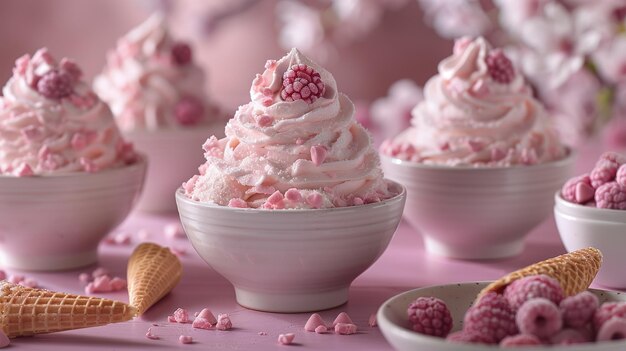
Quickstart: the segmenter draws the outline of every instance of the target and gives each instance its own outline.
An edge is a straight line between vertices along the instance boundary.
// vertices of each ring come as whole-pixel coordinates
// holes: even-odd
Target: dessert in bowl
[[[108,54],[106,67],[94,81],[94,91],[110,106],[119,127],[126,138],[133,142],[136,149],[148,156],[148,173],[144,191],[137,207],[142,211],[165,212],[175,211],[176,205],[172,195],[189,174],[196,171],[197,166],[202,162],[199,146],[205,141],[207,135],[221,135],[225,120],[217,107],[204,96],[205,74],[193,60],[191,47],[185,42],[173,40],[163,16],[156,14],[118,40],[117,47]]]
[[[594,168],[588,173],[573,178],[566,182],[562,189],[554,195],[555,199],[554,211],[556,224],[562,241],[569,252],[583,247],[592,246],[599,248],[604,254],[604,262],[596,279],[596,283],[613,288],[626,288],[626,277],[623,272],[626,261],[623,250],[626,244],[626,198],[626,157],[612,152],[607,152],[601,156]]]
[[[254,309],[277,312],[301,312],[331,308],[347,302],[349,284],[379,257],[387,246],[400,220],[406,193],[401,185],[383,178],[377,153],[371,146],[369,134],[354,118],[354,106],[346,96],[338,92],[334,76],[294,49],[279,61],[269,60],[265,71],[254,79],[251,89],[251,102],[240,107],[225,128],[226,138],[210,137],[203,146],[206,160],[199,170],[176,194],[179,212],[185,230],[195,249],[205,261],[234,285],[238,304]]]
[[[505,54],[500,49],[494,49],[482,38],[471,40],[464,38],[455,43],[454,54],[440,63],[439,74],[429,80],[425,88],[425,99],[413,109],[412,126],[393,139],[385,141],[381,147],[381,160],[383,169],[388,177],[406,186],[408,195],[404,218],[423,235],[427,251],[448,257],[464,259],[489,259],[516,255],[522,251],[524,238],[529,231],[549,215],[553,202],[552,195],[569,175],[573,164],[573,157],[557,138],[540,103],[533,98],[530,88]]]
[[[81,70],[72,60],[64,58],[58,63],[46,49],[41,49],[31,57],[27,54],[17,60],[12,76],[3,88],[3,96],[0,100],[0,256],[3,266],[33,270],[59,270],[91,264],[97,260],[97,244],[106,234],[124,220],[139,196],[144,178],[146,163],[121,136],[108,106],[101,101],[81,79]]]

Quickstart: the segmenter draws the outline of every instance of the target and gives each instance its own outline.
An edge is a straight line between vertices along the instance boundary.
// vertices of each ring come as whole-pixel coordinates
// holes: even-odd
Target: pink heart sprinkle
[[[323,163],[327,155],[327,148],[321,145],[315,145],[317,146],[312,146],[310,150],[312,163],[313,162],[316,166],[318,166]]]

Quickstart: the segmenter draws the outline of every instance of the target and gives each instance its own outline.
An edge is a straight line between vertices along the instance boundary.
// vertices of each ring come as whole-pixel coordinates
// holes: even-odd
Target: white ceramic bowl
[[[600,270],[594,281],[601,285],[613,288],[626,288],[626,256],[625,252],[626,244],[626,211],[606,209],[602,209],[575,204],[567,201],[562,198],[559,191],[555,196],[555,204],[554,211],[556,224],[562,241],[569,252],[591,246],[598,248],[603,253],[603,262]]]
[[[426,250],[431,253],[458,259],[491,259],[513,256],[523,251],[523,238],[552,212],[554,191],[560,188],[571,172],[573,165],[573,155],[559,161],[540,165],[490,168],[434,166],[399,160],[385,155],[381,155],[382,166],[386,177],[402,184],[407,188],[407,197],[404,218],[423,235]]]
[[[2,266],[28,270],[60,270],[74,268],[91,264],[97,262],[97,248],[100,241],[113,229],[125,219],[138,199],[145,176],[146,164],[145,158],[141,157],[136,163],[120,168],[94,173],[76,173],[45,176],[25,177],[0,176],[0,262]]]
[[[445,301],[451,313],[453,320],[453,331],[461,330],[463,318],[467,310],[472,304],[477,295],[489,282],[473,282],[420,288],[402,293],[391,298],[381,305],[377,314],[377,322],[386,340],[398,351],[413,351],[417,350],[440,351],[479,351],[504,349],[494,346],[463,343],[455,343],[447,342],[443,339],[420,334],[413,331],[408,320],[407,311],[409,303],[420,297],[436,297]],[[589,343],[576,345],[554,346],[542,346],[522,347],[511,349],[522,351],[621,351],[626,350],[626,341],[613,341],[600,343]],[[593,289],[589,290],[599,297],[601,302],[610,301],[626,301],[626,296],[619,292],[612,292]]]
[[[352,281],[374,263],[387,247],[400,221],[406,193],[403,187],[395,182],[390,184],[399,195],[378,203],[343,208],[298,210],[279,210],[239,209],[196,202],[189,199],[180,190],[175,194],[182,224],[195,250],[209,265],[234,285],[237,302],[247,308],[272,312],[303,312],[327,309],[343,304],[348,300],[348,289]]]
[[[173,195],[183,182],[188,180],[192,174],[198,174],[198,167],[205,161],[203,157],[202,146],[208,137],[215,135],[219,138],[224,132],[224,125],[220,123],[215,123],[210,125],[181,130],[137,131],[124,133],[124,137],[133,143],[137,150],[148,157],[148,170],[143,192],[137,207],[139,211],[162,213],[176,211],[176,203]]]

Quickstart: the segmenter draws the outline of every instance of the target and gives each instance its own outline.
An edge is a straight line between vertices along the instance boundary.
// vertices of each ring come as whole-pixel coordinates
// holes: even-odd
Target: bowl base
[[[74,254],[62,254],[50,256],[33,255],[31,256],[21,256],[19,257],[8,254],[4,252],[0,252],[0,264],[4,267],[12,268],[21,270],[40,271],[50,271],[67,270],[87,266],[97,262],[97,250]]]
[[[426,251],[437,255],[455,259],[473,260],[488,259],[497,259],[510,257],[518,255],[523,251],[524,245],[523,239],[517,240],[510,242],[499,244],[487,244],[475,247],[461,246],[452,246],[433,239],[432,237],[423,235]]]
[[[281,313],[296,313],[318,311],[333,308],[342,305],[348,301],[348,287],[330,291],[303,293],[268,293],[251,291],[235,287],[236,299],[241,306],[258,311]]]

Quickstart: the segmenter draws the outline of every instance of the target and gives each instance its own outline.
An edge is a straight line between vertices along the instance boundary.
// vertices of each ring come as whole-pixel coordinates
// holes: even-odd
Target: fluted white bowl
[[[407,200],[403,217],[422,234],[427,252],[458,259],[491,259],[513,256],[522,252],[524,238],[533,228],[550,215],[554,203],[553,198],[554,191],[560,188],[572,171],[574,157],[570,154],[567,158],[554,162],[530,166],[498,167],[473,167],[469,166],[457,167],[426,165],[381,155],[382,166],[386,177],[402,184],[407,188]]]
[[[94,173],[79,173],[26,177],[0,176],[0,261],[2,266],[28,270],[60,270],[74,268],[91,264],[97,262],[97,248],[100,241],[127,217],[140,194],[145,175],[146,165],[145,158],[141,157],[135,164]]]
[[[421,334],[413,331],[408,320],[407,309],[410,303],[419,297],[435,297],[444,300],[451,313],[453,320],[453,331],[461,330],[464,315],[473,302],[479,292],[491,282],[471,282],[425,287],[405,292],[391,298],[382,304],[377,313],[377,321],[382,333],[388,342],[398,351],[413,351],[417,350],[438,351],[472,351],[505,350],[496,346],[490,346],[481,344],[457,343],[448,342],[444,339]],[[519,351],[621,351],[626,349],[626,341],[619,340],[606,342],[571,345],[537,346],[522,346],[511,349]],[[599,297],[600,302],[613,301],[626,301],[626,297],[623,293],[594,289],[588,290]]]
[[[357,206],[326,209],[284,210],[240,209],[198,202],[188,199],[180,188],[176,196],[181,221],[187,235],[198,254],[214,269],[234,285],[237,303],[251,309],[274,312],[304,312],[332,308],[348,301],[348,289],[352,281],[374,263],[387,247],[400,221],[406,193],[401,185],[390,182],[391,187],[398,195],[381,202]]]
[[[202,146],[210,135],[221,136],[224,132],[224,126],[221,122],[208,125],[178,130],[134,131],[124,133],[125,138],[133,143],[136,149],[148,157],[148,168],[145,185],[137,207],[139,211],[161,213],[176,212],[176,203],[172,195],[184,181],[188,180],[191,174],[198,174],[198,167],[204,162]]]
[[[570,252],[582,248],[592,246],[597,248],[603,253],[603,263],[595,279],[596,283],[613,288],[626,288],[626,275],[623,270],[626,265],[626,256],[624,250],[626,246],[626,211],[620,210],[603,209],[581,205],[569,202],[563,199],[558,191],[554,196],[555,200],[554,212],[556,224],[562,241],[566,249]]]

